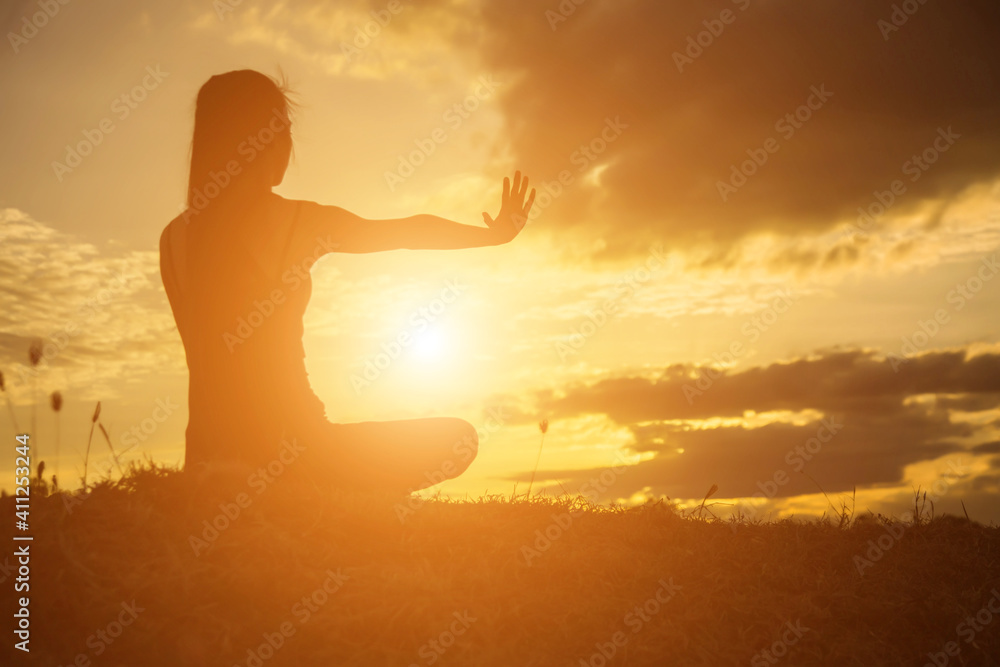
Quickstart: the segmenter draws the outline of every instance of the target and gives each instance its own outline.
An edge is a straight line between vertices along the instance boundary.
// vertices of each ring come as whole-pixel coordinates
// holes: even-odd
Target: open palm
[[[526,223],[535,197],[535,191],[533,187],[525,203],[528,186],[528,178],[524,177],[522,182],[521,171],[515,171],[513,186],[509,178],[504,177],[501,209],[496,218],[492,218],[487,212],[483,212],[484,221],[490,229],[494,231],[501,242],[507,242],[515,238]]]

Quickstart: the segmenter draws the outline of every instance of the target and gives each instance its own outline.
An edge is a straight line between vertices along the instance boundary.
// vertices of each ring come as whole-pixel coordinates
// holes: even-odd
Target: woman
[[[501,210],[495,219],[484,212],[485,227],[465,225],[429,215],[387,220],[366,220],[338,207],[284,199],[270,191],[283,180],[292,148],[289,99],[277,82],[255,71],[241,70],[211,77],[198,92],[186,211],[167,225],[160,239],[161,276],[184,346],[189,372],[189,421],[186,432],[186,471],[234,467],[240,470],[295,470],[326,484],[404,492],[463,473],[477,452],[477,431],[465,420],[444,418],[338,424],[327,421],[324,406],[311,389],[304,364],[303,316],[312,290],[308,271],[300,271],[304,259],[331,252],[365,253],[397,249],[453,249],[497,245],[511,241],[523,226],[534,200],[534,189],[525,201],[528,180],[516,172],[512,183],[505,178]]]

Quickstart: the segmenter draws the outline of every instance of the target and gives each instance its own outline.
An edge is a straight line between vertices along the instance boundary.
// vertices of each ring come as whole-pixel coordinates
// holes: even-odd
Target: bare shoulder
[[[170,247],[171,239],[176,238],[180,241],[184,238],[186,229],[186,222],[185,213],[181,213],[170,221],[166,225],[161,232],[159,246],[161,254]]]
[[[297,206],[300,220],[321,221],[330,224],[334,224],[343,220],[348,221],[359,217],[344,208],[335,205],[323,204],[309,200],[302,200],[286,199],[274,194],[274,198],[278,201],[278,205],[294,212]]]
[[[322,204],[309,200],[293,200],[280,198],[280,202],[277,206],[284,207],[283,220],[295,220],[295,235],[304,240],[309,244],[315,245],[318,238],[325,241],[325,246],[336,245],[339,238],[350,229],[350,225],[359,218],[343,208],[334,205]]]
[[[271,211],[276,219],[289,220],[295,219],[309,224],[329,215],[331,210],[337,208],[320,204],[310,200],[288,199],[275,194],[271,200]]]
[[[307,256],[314,258],[335,251],[337,245],[331,234],[330,226],[326,221],[325,206],[309,200],[287,199],[274,194],[270,203],[269,215],[276,224],[274,229],[278,235],[275,241],[284,249],[282,256],[288,261],[294,261]]]
[[[175,218],[168,223],[161,232],[159,240],[159,249],[162,257],[165,251],[169,249],[169,242],[172,232],[176,225],[177,218]]]

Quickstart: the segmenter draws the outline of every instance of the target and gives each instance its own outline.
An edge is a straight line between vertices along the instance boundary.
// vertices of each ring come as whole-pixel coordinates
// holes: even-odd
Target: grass
[[[594,507],[579,499],[493,497],[463,502],[428,500],[401,523],[390,499],[286,483],[280,478],[258,495],[244,483],[199,485],[178,472],[149,463],[131,465],[123,478],[98,482],[87,495],[55,491],[36,480],[31,509],[31,646],[33,663],[69,665],[81,654],[94,665],[317,665],[574,666],[583,665],[921,665],[952,641],[961,651],[946,664],[987,665],[1000,653],[1000,615],[965,643],[958,624],[981,609],[1000,584],[1000,530],[953,517],[916,516],[908,523],[873,516],[808,522],[722,521],[660,503],[629,509]],[[891,534],[899,536],[860,575],[856,559]],[[230,526],[202,545],[191,538],[235,508]],[[768,660],[760,652],[773,646],[784,656]],[[10,496],[1,499],[6,517],[14,516]],[[12,646],[9,637],[0,648],[0,665]],[[13,520],[4,521],[4,539],[10,543]],[[781,646],[783,632],[795,642]],[[250,500],[239,508],[240,491]],[[281,648],[269,651],[267,637]],[[801,638],[787,632],[797,624]]]

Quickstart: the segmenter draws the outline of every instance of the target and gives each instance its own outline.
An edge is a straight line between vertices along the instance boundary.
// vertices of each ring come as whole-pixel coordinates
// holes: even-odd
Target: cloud
[[[971,185],[996,178],[1000,165],[1000,52],[992,44],[1000,23],[1000,6],[990,1],[921,4],[918,12],[885,39],[878,21],[891,19],[893,3],[802,2],[753,0],[663,3],[610,0],[589,0],[552,28],[545,12],[561,5],[492,0],[477,6],[488,29],[477,50],[488,70],[517,74],[501,96],[512,152],[518,165],[540,178],[551,179],[566,168],[577,178],[573,196],[556,199],[547,215],[549,223],[570,227],[582,221],[604,221],[609,251],[648,243],[649,238],[725,243],[756,231],[796,234],[821,231],[844,219],[855,220],[858,206],[868,206],[898,178],[906,187],[890,208],[890,217],[910,211],[928,201],[950,199]],[[780,147],[724,203],[717,185],[772,136]],[[618,118],[629,127],[592,162],[580,157],[588,144],[595,154],[602,146],[601,133],[607,118]],[[911,162],[950,130],[952,145],[925,171]],[[675,54],[686,50],[689,37],[703,40],[702,53],[679,68]],[[716,38],[702,32],[726,9],[735,17]],[[814,108],[800,128],[783,120],[811,98]],[[833,265],[852,261],[851,250],[837,250],[822,260]],[[586,186],[583,176],[599,165],[601,188]],[[823,89],[833,94],[821,105],[815,91]]]
[[[715,380],[716,369],[678,364],[667,367],[656,379],[620,377],[569,390],[566,396],[543,401],[541,407],[560,417],[588,413],[603,413],[619,423],[630,423],[656,419],[702,419],[721,416],[741,416],[746,411],[802,410],[810,408],[825,412],[878,413],[887,408],[900,409],[906,397],[927,394],[1000,394],[1000,354],[984,354],[968,357],[965,351],[942,351],[912,357],[893,370],[893,364],[869,351],[846,350],[759,367],[732,374],[720,369]]]
[[[971,450],[966,443],[981,437],[982,427],[952,418],[954,410],[984,412],[1000,410],[1000,354],[990,353],[970,356],[964,351],[935,352],[913,357],[894,371],[891,362],[865,351],[851,349],[735,372],[682,365],[671,366],[657,377],[618,377],[569,388],[561,395],[541,394],[538,411],[553,420],[600,414],[633,431],[635,451],[654,455],[629,469],[612,493],[624,498],[646,487],[679,498],[699,497],[714,482],[725,497],[746,497],[770,487],[772,497],[786,497],[817,492],[817,483],[828,493],[849,491],[855,487],[899,484],[906,466],[958,452],[992,453],[992,443]],[[820,418],[772,421],[756,428],[717,420],[761,413],[820,414]],[[598,471],[590,470],[540,470],[541,478],[569,480],[569,486],[578,485]],[[788,476],[786,482],[770,486],[779,471]]]
[[[209,8],[198,4],[191,26],[197,31],[215,31],[225,35],[229,43],[235,46],[261,45],[332,76],[380,80],[401,77],[426,83],[439,82],[465,68],[463,61],[454,57],[450,45],[476,42],[475,35],[480,29],[469,10],[470,3],[439,0],[424,0],[418,4],[409,0],[346,0],[333,5],[312,0],[287,0],[277,4],[248,0],[238,3],[219,1]]]
[[[182,372],[185,363],[176,333],[159,278],[159,252],[127,251],[112,255],[49,226],[14,208],[0,210],[0,330],[0,357],[10,390],[16,393],[30,381],[27,351],[32,340],[39,337],[44,345],[44,356],[40,366],[43,384],[57,381],[62,391],[74,388],[84,392],[100,391],[102,399],[117,395],[122,389],[118,380],[127,376],[161,373],[171,367]],[[80,387],[70,387],[77,370]],[[58,377],[45,372],[56,369]]]

